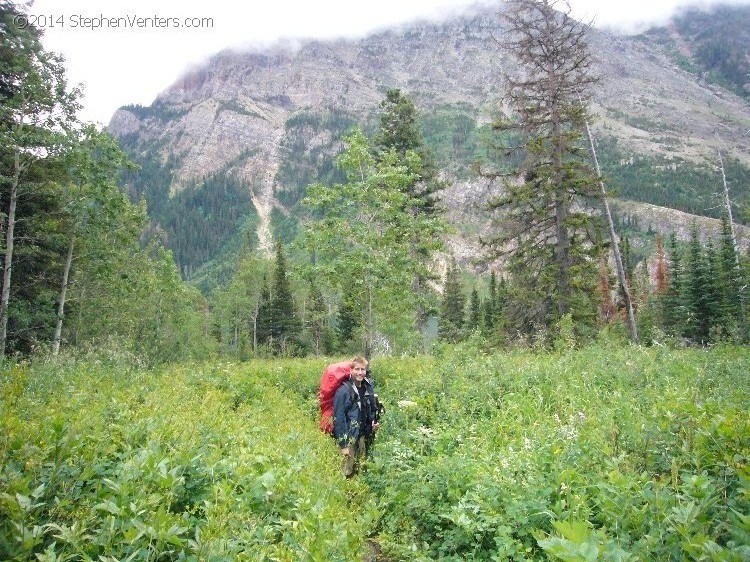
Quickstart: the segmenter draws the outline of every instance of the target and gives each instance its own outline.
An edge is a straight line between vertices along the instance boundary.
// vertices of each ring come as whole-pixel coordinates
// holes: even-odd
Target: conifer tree
[[[295,309],[294,300],[291,288],[291,283],[288,277],[286,259],[282,241],[279,237],[276,242],[276,251],[273,275],[273,291],[271,298],[272,319],[271,324],[271,336],[274,348],[278,352],[285,352],[290,345],[297,345],[301,327],[300,321]]]
[[[617,308],[612,298],[610,274],[606,260],[603,256],[600,260],[598,281],[599,301],[599,316],[606,324],[615,317]]]
[[[495,334],[499,334],[508,329],[508,313],[507,308],[509,300],[509,287],[507,282],[504,277],[501,276],[498,284],[497,285],[497,291],[495,311]]]
[[[663,298],[663,311],[664,327],[667,333],[677,336],[683,335],[683,330],[686,318],[686,309],[684,301],[684,276],[682,254],[677,242],[676,234],[672,232],[669,238],[669,283],[668,288]]]
[[[631,246],[630,238],[626,235],[623,235],[622,254],[627,279],[632,279],[634,271],[634,259]]]
[[[271,298],[271,293],[267,277],[264,275],[262,288],[259,299],[256,320],[256,337],[258,345],[267,345],[271,343],[273,316],[273,310]]]
[[[703,343],[707,342],[710,324],[710,304],[708,300],[708,269],[702,249],[697,225],[693,223],[688,251],[685,288],[686,322],[684,335],[694,341]]]
[[[415,264],[411,288],[416,298],[415,327],[420,331],[426,320],[430,302],[429,281],[435,280],[430,267],[435,252],[443,248],[442,235],[446,229],[444,210],[440,203],[439,194],[447,185],[438,179],[438,170],[425,146],[417,110],[412,100],[398,89],[393,88],[386,91],[386,98],[381,102],[380,129],[373,142],[379,160],[392,151],[397,155],[399,164],[406,165],[412,180],[400,187],[407,197],[404,201],[405,210],[419,226],[409,241],[411,261]],[[416,154],[418,158],[411,158],[408,154]]]
[[[481,305],[477,289],[473,286],[470,298],[469,309],[469,315],[467,327],[469,331],[474,331],[480,328],[481,314]]]
[[[465,320],[465,299],[461,285],[460,272],[454,257],[446,272],[444,286],[440,320],[438,333],[440,338],[444,341],[455,343],[459,341],[462,337]]]
[[[721,314],[721,302],[722,298],[721,291],[721,278],[719,274],[719,256],[712,240],[709,240],[706,246],[705,253],[705,263],[704,261],[705,273],[704,303],[705,308],[703,322],[704,320],[704,328],[707,341],[712,341],[714,335],[711,331],[716,328],[720,328],[726,336],[728,325],[722,321]]]
[[[595,80],[589,72],[591,57],[586,41],[588,28],[570,17],[568,9],[563,13],[556,10],[562,3],[555,0],[510,0],[506,17],[509,24],[508,49],[521,65],[516,77],[508,78],[507,99],[514,112],[510,117],[502,117],[493,125],[497,130],[509,132],[521,145],[505,147],[508,156],[520,153],[523,157],[521,168],[513,171],[505,185],[505,194],[492,199],[488,206],[502,226],[485,242],[489,249],[489,259],[509,253],[508,267],[514,282],[522,288],[526,302],[516,308],[524,325],[552,328],[563,315],[572,312],[575,320],[583,322],[595,312],[593,297],[596,289],[596,261],[591,259],[600,250],[596,244],[591,244],[594,223],[589,202],[597,193],[593,172],[580,145],[589,95],[588,89]]]
[[[497,286],[496,275],[493,269],[490,276],[488,295],[488,299],[484,302],[483,321],[483,328],[487,334],[492,334],[495,328],[496,307],[497,291]]]
[[[722,227],[719,251],[717,271],[718,292],[720,296],[718,314],[720,315],[722,324],[729,327],[735,325],[742,331],[745,324],[745,320],[740,291],[742,284],[741,270],[739,266],[739,260],[735,249],[734,238],[727,215],[722,214]]]

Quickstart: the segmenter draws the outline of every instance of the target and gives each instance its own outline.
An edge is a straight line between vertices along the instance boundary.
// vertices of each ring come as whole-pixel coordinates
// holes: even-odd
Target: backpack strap
[[[356,407],[358,403],[358,394],[354,388],[354,383],[349,379],[343,383],[347,388],[349,394],[350,402],[349,408],[346,411],[347,415],[354,407]]]

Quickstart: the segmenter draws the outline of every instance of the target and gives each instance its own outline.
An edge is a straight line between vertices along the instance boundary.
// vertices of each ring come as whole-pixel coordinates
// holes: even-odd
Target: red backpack
[[[329,364],[324,370],[321,378],[319,396],[319,402],[321,413],[320,429],[324,432],[329,434],[333,434],[333,402],[335,394],[338,389],[343,383],[349,379],[351,372],[351,361]]]

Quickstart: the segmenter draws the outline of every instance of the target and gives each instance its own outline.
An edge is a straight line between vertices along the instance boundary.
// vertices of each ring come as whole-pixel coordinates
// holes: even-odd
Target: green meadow
[[[341,476],[335,442],[318,431],[317,389],[325,359],[254,360],[242,363],[190,363],[148,368],[119,355],[39,359],[3,370],[0,379],[0,560],[79,561],[152,560],[404,561],[453,560],[679,560],[746,561],[750,559],[750,356],[742,347],[677,350],[601,343],[572,351],[485,353],[475,344],[460,345],[431,357],[373,359],[376,389],[387,408],[373,455],[360,474],[349,481]]]

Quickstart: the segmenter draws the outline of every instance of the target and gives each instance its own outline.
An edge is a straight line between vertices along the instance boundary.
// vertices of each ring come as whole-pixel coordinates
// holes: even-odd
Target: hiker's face
[[[359,384],[364,380],[366,373],[366,366],[359,364],[354,364],[352,368],[352,376],[357,384]]]

